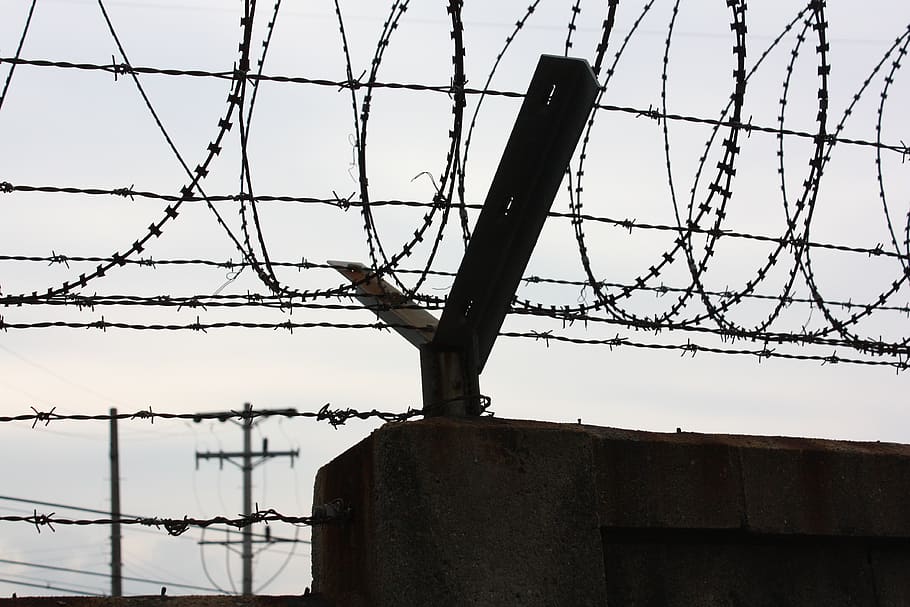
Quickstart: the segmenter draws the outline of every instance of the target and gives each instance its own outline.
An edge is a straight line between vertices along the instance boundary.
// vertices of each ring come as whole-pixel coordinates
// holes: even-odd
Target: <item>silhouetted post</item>
[[[118,431],[117,408],[110,408],[110,470],[111,494],[111,597],[122,597],[121,544],[121,538],[120,519],[121,515],[120,506],[119,465]]]
[[[248,517],[252,512],[252,464],[251,437],[253,424],[250,403],[245,403],[244,410],[245,416],[243,422],[244,445],[243,450],[243,514]],[[245,597],[252,595],[252,580],[253,576],[252,563],[253,558],[252,547],[252,529],[250,524],[242,528],[242,593]]]

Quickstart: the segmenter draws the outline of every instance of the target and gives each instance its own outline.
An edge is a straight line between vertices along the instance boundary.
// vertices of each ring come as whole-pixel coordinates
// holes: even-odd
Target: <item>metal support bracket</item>
[[[329,262],[358,286],[358,298],[420,350],[424,414],[456,416],[477,415],[482,411],[479,379],[513,299],[596,98],[599,85],[588,63],[582,59],[543,55],[539,61],[512,130],[439,321],[360,264]]]

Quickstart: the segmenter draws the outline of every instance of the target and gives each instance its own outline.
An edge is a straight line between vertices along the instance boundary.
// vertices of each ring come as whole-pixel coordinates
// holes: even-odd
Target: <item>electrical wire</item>
[[[22,561],[0,558],[0,563],[64,572],[98,577],[111,578],[111,573],[103,573],[52,565],[33,563]],[[158,580],[127,576],[121,576],[122,580],[161,585],[165,585],[169,587],[218,592],[216,588],[200,586],[169,581]]]
[[[18,586],[24,586],[50,590],[80,595],[95,596],[105,596],[105,592],[99,591],[91,592],[60,586],[48,584],[37,584],[5,578],[0,578],[0,582],[7,583]]]

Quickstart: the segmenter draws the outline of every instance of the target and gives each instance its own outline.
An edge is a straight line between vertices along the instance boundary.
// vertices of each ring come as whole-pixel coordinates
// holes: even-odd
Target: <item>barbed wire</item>
[[[811,331],[803,325],[798,332],[781,333],[764,330],[748,330],[735,327],[721,328],[657,319],[621,320],[576,311],[571,308],[543,307],[527,301],[518,300],[511,310],[512,314],[554,319],[566,326],[596,324],[616,325],[656,334],[669,331],[678,331],[713,335],[722,341],[743,340],[807,346],[835,346],[877,356],[905,356],[910,354],[908,340],[890,343],[879,339],[847,339],[827,337],[828,332]],[[106,296],[68,297],[63,300],[46,300],[47,304],[72,305],[84,308],[106,305],[145,306],[190,308],[255,306],[285,310],[298,308],[353,311],[363,309],[382,311],[394,309],[413,309],[417,304],[390,305],[386,304],[365,305],[361,304],[294,302],[282,298],[247,294],[249,295],[205,296],[186,298],[144,298],[136,296]],[[234,328],[285,330],[325,328],[340,329],[367,329],[380,330],[407,327],[384,323],[297,322],[293,321],[246,323],[240,321],[202,322],[198,315],[196,322],[180,324],[147,324],[110,321],[103,318],[90,322],[49,321],[36,323],[8,323],[0,316],[0,330],[59,327],[105,330],[109,329],[193,331]],[[825,302],[829,307],[838,306],[850,309],[867,310],[875,305],[848,302]],[[877,306],[879,312],[884,309],[910,316],[910,306]],[[684,293],[687,289],[664,287],[643,289],[662,294],[671,292]],[[423,308],[442,309],[445,300],[438,298]],[[792,298],[785,305],[799,302],[811,305],[817,303],[811,299]],[[756,299],[779,301],[779,296],[753,294]],[[734,295],[719,292],[711,294],[722,302]],[[619,289],[634,288],[627,285],[614,285]]]
[[[354,323],[323,321],[309,322],[297,322],[289,320],[282,322],[223,321],[203,322],[197,316],[197,321],[192,323],[158,323],[146,324],[135,322],[108,321],[102,316],[99,320],[85,322],[75,321],[42,321],[18,323],[5,321],[0,315],[0,331],[19,329],[34,329],[59,328],[107,330],[112,329],[142,330],[149,331],[192,331],[205,332],[209,330],[231,328],[285,330],[291,333],[295,330],[320,328],[327,329],[368,329],[387,331],[397,328],[411,328],[410,325],[397,325],[380,322],[366,323]]]
[[[0,415],[0,423],[23,422],[31,422],[34,430],[38,425],[47,426],[52,422],[73,421],[147,421],[152,424],[157,420],[182,420],[197,423],[205,421],[226,421],[249,422],[259,419],[278,417],[307,419],[327,423],[337,428],[352,420],[366,420],[375,419],[385,422],[405,422],[421,416],[431,415],[435,412],[434,405],[430,404],[418,409],[409,407],[404,411],[397,412],[383,411],[376,409],[360,409],[340,407],[334,407],[327,403],[316,410],[300,410],[296,408],[278,408],[258,409],[251,407],[240,410],[229,410],[202,412],[165,412],[155,411],[150,407],[131,412],[89,414],[75,413],[58,413],[55,406],[45,412],[31,406],[32,412],[15,415]],[[480,395],[481,412],[492,416],[491,400],[488,396]]]
[[[316,411],[300,411],[294,408],[278,409],[258,409],[205,412],[187,412],[177,413],[153,411],[151,407],[131,413],[103,414],[71,414],[57,413],[55,408],[45,411],[40,411],[32,407],[32,413],[9,416],[0,416],[0,423],[21,421],[32,422],[33,429],[38,424],[47,425],[53,421],[77,421],[146,420],[153,424],[156,419],[165,420],[185,420],[197,423],[208,420],[223,422],[231,420],[244,421],[275,417],[312,419],[316,421],[325,421],[336,427],[344,424],[351,419],[367,420],[372,418],[387,422],[397,422],[406,421],[424,414],[421,410],[410,408],[403,412],[387,412],[376,410],[359,410],[351,408],[334,408],[326,404]]]
[[[679,351],[681,356],[689,355],[693,357],[699,353],[704,353],[754,357],[760,361],[773,358],[788,360],[811,361],[819,362],[823,365],[840,363],[894,368],[898,372],[906,371],[910,364],[910,359],[884,360],[851,358],[838,355],[836,349],[829,355],[805,354],[782,352],[766,344],[760,349],[741,349],[717,347],[702,345],[688,341],[684,343],[654,343],[633,341],[628,338],[619,336],[607,339],[591,339],[555,334],[551,331],[543,332],[503,332],[501,337],[531,339],[538,341],[544,341],[548,346],[550,341],[582,345],[606,346],[611,350],[615,348],[626,347],[641,349]]]
[[[695,235],[705,235],[717,239],[736,239],[774,244],[781,248],[817,249],[861,254],[871,257],[888,257],[910,263],[910,253],[885,249],[885,244],[880,242],[871,247],[865,247],[815,241],[802,237],[785,235],[780,237],[719,228],[703,228],[693,224],[682,226],[645,222],[630,218],[619,219],[610,217],[550,211],[547,216],[551,218],[577,220],[586,222],[607,224],[627,231],[631,235],[635,230],[677,233],[681,238],[688,239]],[[8,184],[12,191],[65,191],[91,194],[96,193],[145,196],[167,200],[180,200],[175,197],[145,192],[131,192],[126,189],[106,190],[67,188],[56,188],[52,186],[15,186]],[[51,263],[65,263],[73,261],[111,262],[117,258],[101,256],[73,256],[53,253],[49,257],[26,255],[0,255],[0,261],[35,261]],[[337,207],[343,202],[336,199],[323,199],[308,197],[276,196],[257,196],[257,202],[297,202],[326,204]],[[431,207],[434,203],[402,200],[371,201],[370,206]],[[244,195],[184,199],[184,202],[203,201],[240,201]],[[303,268],[331,268],[331,265],[305,261],[293,262]],[[123,258],[123,265],[154,265],[143,259],[136,260]],[[362,207],[363,203],[350,201],[342,203],[347,207]],[[467,203],[464,208],[478,210],[483,205]],[[248,264],[241,262],[228,262],[238,268]]]
[[[49,528],[52,532],[56,531],[55,526],[111,526],[114,522],[124,525],[133,525],[163,529],[171,536],[180,536],[192,527],[205,528],[215,525],[223,525],[239,529],[260,523],[281,522],[296,525],[312,526],[342,523],[350,518],[352,510],[339,500],[316,509],[313,516],[291,516],[282,514],[273,509],[259,509],[247,515],[239,515],[234,517],[220,516],[205,518],[195,518],[187,516],[180,518],[150,517],[130,517],[83,519],[75,519],[63,517],[56,517],[56,513],[40,514],[35,509],[31,515],[0,515],[0,522],[23,522],[34,526],[39,533],[44,527]]]
[[[24,301],[17,297],[0,297],[0,306],[65,306],[91,310],[105,306],[135,306],[182,309],[209,308],[268,308],[282,310],[306,309],[355,311],[360,310],[379,311],[420,308],[430,310],[442,310],[446,299],[438,296],[421,296],[419,304],[396,303],[382,304],[324,302],[249,292],[245,294],[202,294],[178,296],[164,295],[143,296],[114,294],[66,295],[55,297],[38,296]],[[620,292],[650,293],[660,298],[669,293],[684,293],[688,288],[668,285],[644,286],[627,283],[612,283],[602,282],[600,287]],[[910,304],[892,305],[835,300],[823,300],[824,306],[844,308],[848,310],[870,308],[877,312],[888,311],[910,316]],[[816,300],[812,298],[774,294],[751,293],[743,295],[741,299],[779,302],[785,307],[795,304],[815,305]],[[530,276],[522,280],[529,284],[570,285],[586,289],[588,285],[583,281]],[[520,314],[527,310],[540,308],[541,304],[517,298],[509,313]],[[731,291],[704,290],[707,296],[718,299],[729,299],[735,296]],[[209,261],[208,264],[233,269],[244,269],[242,264]],[[275,267],[297,267],[293,262],[274,262]],[[558,312],[546,312],[542,315],[558,320],[562,319]],[[354,300],[355,294],[345,296],[339,295],[332,299],[348,298]],[[582,313],[576,318],[591,320],[591,316]],[[181,264],[192,260],[163,260]],[[421,271],[398,269],[402,273],[417,273]],[[453,276],[451,272],[436,272],[441,276]]]
[[[760,358],[771,357],[795,360],[814,360],[822,362],[890,366],[900,371],[907,370],[910,353],[910,339],[895,343],[872,339],[840,338],[827,338],[831,331],[812,332],[803,327],[803,333],[774,333],[736,328],[721,328],[643,319],[632,322],[603,317],[581,316],[569,310],[526,308],[523,313],[559,320],[566,326],[594,323],[612,324],[658,334],[664,331],[691,332],[713,336],[723,341],[743,340],[802,346],[839,346],[874,357],[893,357],[885,361],[828,355],[782,353],[768,350],[739,350],[687,343],[683,345],[632,341],[627,337],[607,339],[553,335],[552,330],[535,330],[527,332],[501,332],[499,336],[582,344],[598,344],[612,347],[625,346],[648,349],[665,350],[679,349],[688,352],[705,352],[717,354],[754,354]],[[64,328],[106,331],[110,329],[141,331],[180,331],[203,332],[221,329],[253,329],[280,330],[292,333],[296,330],[314,329],[357,330],[369,329],[383,331],[394,329],[413,329],[411,325],[399,325],[380,322],[370,323],[347,323],[327,321],[307,322],[283,321],[279,322],[225,321],[202,322],[199,318],[193,323],[145,323],[109,321],[103,317],[95,321],[45,321],[10,323],[0,317],[0,330]],[[383,417],[375,412],[370,412],[366,417]],[[318,417],[312,413],[301,416]]]
[[[718,113],[672,112],[670,78],[681,0],[660,8],[652,1],[622,5],[612,0],[604,7],[596,49],[585,51],[577,31],[589,14],[578,1],[566,0],[564,51],[588,57],[603,85],[568,178],[569,212],[551,211],[548,219],[571,222],[583,277],[528,275],[510,313],[571,326],[620,326],[629,331],[666,332],[789,345],[785,358],[868,364],[876,356],[903,370],[908,339],[892,317],[908,314],[907,293],[910,282],[910,211],[902,233],[896,210],[897,196],[886,189],[884,163],[910,158],[907,143],[888,141],[884,115],[910,44],[910,25],[895,38],[866,75],[838,118],[833,110],[828,76],[831,71],[830,30],[824,0],[806,1],[762,49],[748,35],[746,2],[737,0],[726,2],[733,65],[731,95]],[[132,83],[187,180],[171,193],[129,187],[109,188],[15,183],[14,175],[3,175],[0,192],[18,201],[21,194],[44,193],[166,203],[159,217],[129,246],[107,255],[0,253],[0,261],[48,264],[78,274],[59,285],[0,296],[1,306],[67,306],[86,311],[102,306],[354,311],[361,308],[343,300],[355,294],[355,284],[300,289],[280,270],[297,270],[305,281],[331,265],[275,258],[259,212],[262,203],[290,203],[359,211],[372,275],[386,279],[423,308],[438,309],[446,302],[426,281],[453,278],[439,256],[452,217],[465,247],[471,236],[469,213],[483,206],[466,199],[469,154],[485,100],[496,97],[523,100],[525,93],[494,86],[505,60],[538,12],[539,0],[529,2],[498,48],[482,86],[469,86],[465,64],[466,42],[461,0],[445,0],[451,63],[446,80],[438,84],[379,77],[411,5],[408,0],[390,0],[367,70],[359,71],[352,56],[342,3],[335,0],[334,9],[344,61],[343,78],[269,74],[264,70],[280,9],[277,1],[263,29],[254,2],[245,3],[240,19],[238,51],[229,70],[206,70],[145,66],[133,64],[102,1],[98,3],[118,54],[108,62],[76,62],[22,57],[21,49],[32,17],[30,11],[15,56],[0,59],[9,70],[1,105],[16,67],[108,73]],[[261,194],[254,187],[254,163],[249,144],[257,97],[264,83],[331,88],[351,99],[351,161],[348,171],[356,190],[348,195]],[[594,127],[604,115],[626,114],[658,124],[668,192],[675,223],[613,217],[586,211],[593,198],[583,191],[591,176]],[[379,90],[446,95],[451,103],[447,143],[437,165],[416,175],[431,182],[434,193],[422,200],[376,197],[369,181],[369,149],[377,121],[371,111]],[[813,229],[822,186],[835,147],[872,150],[877,191],[886,230],[870,245],[823,242]],[[215,132],[194,170],[184,157],[140,81],[140,75],[225,81],[229,93]],[[763,234],[731,229],[728,220],[745,147],[756,132],[776,138],[780,200],[785,220],[782,233]],[[211,295],[103,295],[84,293],[91,282],[121,268],[157,269],[164,266],[204,267],[228,270],[227,280]],[[241,258],[237,260],[143,256],[148,244],[179,216],[183,204],[204,204]],[[658,96],[648,107],[610,103],[618,73],[628,61],[632,41],[658,10],[667,11]],[[207,322],[108,321],[104,318],[87,320],[56,319],[15,322],[0,317],[1,330],[56,328],[200,331],[227,328],[266,329],[388,329],[388,325],[331,321],[255,322],[237,318]],[[632,279],[604,278],[589,247],[601,226],[627,231],[635,242],[649,232],[672,237]],[[821,289],[816,274],[822,252],[844,253],[875,268],[879,285],[868,293],[832,296]],[[747,85],[776,55],[785,58],[776,124],[755,120],[746,112]],[[670,124],[704,125],[705,141],[687,196],[676,176]],[[721,245],[755,242],[767,246],[766,257],[743,271],[738,286],[719,288],[711,276]],[[201,188],[235,123],[240,161],[238,193],[210,195]],[[816,66],[811,92],[816,113],[812,128],[794,128],[791,114],[798,61]],[[382,207],[414,209],[420,216],[411,235],[395,245],[376,217]],[[847,137],[847,122],[879,85],[874,137]],[[785,142],[802,139],[812,146],[802,184],[790,184],[785,177],[795,168],[785,161]],[[263,290],[221,297],[221,292],[250,269]],[[649,343],[647,347],[738,354],[715,344],[680,345]],[[839,347],[870,358],[799,353],[809,347]],[[745,321],[733,316],[748,303],[768,302],[768,310]],[[823,318],[802,322],[784,314],[795,303]],[[570,335],[564,341],[612,346],[616,340]],[[647,293],[667,298],[656,313],[636,296]],[[230,226],[220,202],[239,212],[239,230]],[[614,29],[620,10],[632,24],[621,38]],[[522,336],[537,339],[550,328],[538,327]],[[768,286],[771,275],[783,276],[782,288]],[[262,40],[258,60],[251,54],[256,40]]]
[[[182,76],[228,80],[238,78],[257,83],[262,82],[313,85],[337,89],[348,89],[356,91],[368,88],[440,93],[449,96],[462,95],[499,97],[522,99],[526,96],[523,92],[486,88],[458,87],[452,84],[440,85],[386,81],[363,82],[359,80],[333,80],[313,77],[257,74],[239,74],[232,70],[216,71],[132,66],[122,63],[84,63],[0,56],[0,65],[4,64],[104,72],[115,74]],[[653,120],[657,122],[674,121],[738,129],[748,134],[752,132],[796,137],[815,141],[821,137],[827,143],[859,146],[895,152],[903,156],[910,156],[910,145],[828,135],[821,135],[817,132],[755,124],[750,121],[743,122],[661,111],[652,106],[648,108],[598,103],[595,108],[606,111],[624,113]]]

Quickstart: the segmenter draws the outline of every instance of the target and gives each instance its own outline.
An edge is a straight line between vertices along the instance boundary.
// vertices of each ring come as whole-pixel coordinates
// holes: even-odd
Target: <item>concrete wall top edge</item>
[[[541,431],[584,433],[595,439],[618,441],[666,443],[681,445],[714,445],[738,448],[832,452],[871,455],[894,455],[910,457],[910,445],[897,443],[852,441],[818,438],[725,434],[709,434],[693,432],[659,432],[635,430],[570,423],[560,423],[531,420],[523,420],[493,417],[467,418],[448,418],[436,417],[409,422],[388,424],[376,430],[373,434],[387,432],[405,426],[435,428],[470,426],[504,430]]]

